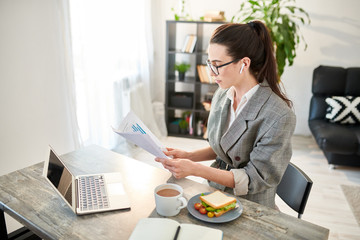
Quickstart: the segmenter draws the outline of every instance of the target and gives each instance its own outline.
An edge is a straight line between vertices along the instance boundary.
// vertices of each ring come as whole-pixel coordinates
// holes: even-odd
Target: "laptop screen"
[[[50,151],[49,162],[47,172],[47,176],[46,176],[55,187],[69,204],[72,205],[72,176],[71,174],[53,151],[51,148]]]

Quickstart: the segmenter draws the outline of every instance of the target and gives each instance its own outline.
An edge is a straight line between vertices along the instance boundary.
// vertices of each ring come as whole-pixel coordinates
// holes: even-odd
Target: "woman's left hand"
[[[162,164],[166,170],[167,168],[173,175],[177,179],[186,177],[190,175],[194,175],[194,169],[197,164],[192,161],[188,159],[181,159],[177,158],[173,159],[155,158],[155,161],[162,163]]]

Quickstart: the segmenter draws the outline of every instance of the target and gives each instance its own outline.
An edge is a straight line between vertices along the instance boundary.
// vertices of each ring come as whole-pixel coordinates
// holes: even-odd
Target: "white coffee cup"
[[[182,187],[176,184],[168,183],[157,186],[154,191],[156,206],[156,210],[159,215],[170,217],[170,216],[174,216],[178,214],[182,208],[185,208],[187,204],[187,200],[183,197],[183,191]]]

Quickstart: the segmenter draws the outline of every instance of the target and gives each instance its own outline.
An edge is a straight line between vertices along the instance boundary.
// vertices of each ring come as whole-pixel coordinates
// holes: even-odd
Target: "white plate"
[[[195,209],[194,204],[197,203],[201,203],[201,202],[200,198],[201,194],[198,194],[194,196],[188,201],[187,208],[191,215],[198,219],[206,222],[215,223],[223,223],[232,221],[239,217],[242,213],[243,211],[243,207],[238,199],[236,197],[237,203],[237,207],[234,209],[224,214],[219,217],[215,217],[209,218],[206,214],[202,214],[197,210]],[[205,195],[210,194],[210,192],[206,192],[208,193],[204,193]]]

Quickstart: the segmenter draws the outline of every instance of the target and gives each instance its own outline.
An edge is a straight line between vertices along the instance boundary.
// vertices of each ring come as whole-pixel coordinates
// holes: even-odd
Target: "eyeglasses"
[[[219,71],[218,69],[225,66],[237,61],[241,60],[240,59],[236,59],[234,60],[233,60],[224,64],[217,66],[213,65],[210,60],[208,60],[206,61],[207,65],[212,71],[214,74],[218,76],[219,75]]]

